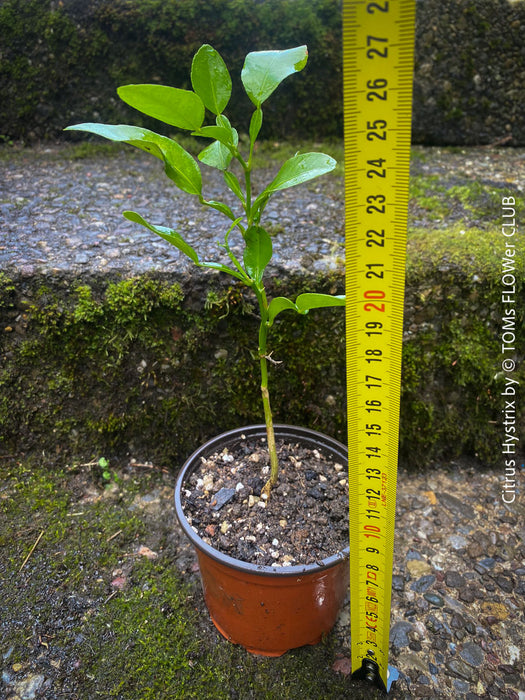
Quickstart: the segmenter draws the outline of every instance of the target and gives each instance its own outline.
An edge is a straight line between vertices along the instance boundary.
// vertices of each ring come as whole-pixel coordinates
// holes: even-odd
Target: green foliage
[[[101,471],[102,478],[106,481],[110,481],[112,477],[111,473],[109,470],[109,464],[107,460],[103,457],[98,460],[98,466],[100,467]]]
[[[408,243],[409,254],[407,268],[407,282],[420,278],[422,274],[436,274],[431,261],[439,260],[442,273],[446,272],[450,275],[456,272],[469,276],[471,282],[475,283],[481,276],[493,285],[497,285],[501,277],[501,231],[495,228],[484,230],[476,226],[467,227],[464,222],[440,230],[416,229],[410,232]],[[525,257],[519,254],[515,257],[516,274],[521,280],[525,275]]]
[[[63,90],[67,94],[75,82],[68,73],[68,64],[73,56],[80,60],[82,50],[87,50],[85,46],[81,48],[81,38],[73,20],[59,8],[50,9],[49,5],[36,0],[22,2],[8,0],[0,6],[0,34],[1,38],[0,63],[0,87],[3,97],[0,107],[0,118],[8,134],[18,138],[31,126],[23,126],[28,119],[30,124],[37,114],[44,135],[49,135],[50,124],[55,116],[55,105],[60,103]],[[82,60],[92,54],[88,49]]]
[[[212,139],[212,143],[199,154],[199,160],[205,164],[223,171],[225,182],[239,200],[240,217],[225,203],[205,199],[202,193],[202,178],[200,168],[192,155],[172,139],[140,127],[86,123],[70,126],[67,130],[83,131],[135,146],[163,160],[167,176],[184,192],[198,197],[201,204],[217,210],[228,219],[228,225],[221,248],[227,253],[232,266],[216,261],[202,261],[196,252],[176,230],[148,223],[138,212],[124,211],[126,218],[142,225],[176,247],[199,267],[210,268],[227,273],[253,291],[258,303],[260,318],[257,354],[260,363],[262,399],[271,465],[271,476],[266,488],[266,495],[277,480],[278,466],[268,388],[268,362],[267,334],[277,315],[288,309],[304,315],[313,309],[344,305],[344,297],[317,293],[304,293],[294,302],[282,296],[269,303],[263,278],[265,270],[272,258],[272,239],[260,222],[269,199],[277,192],[301,184],[333,170],[336,164],[333,158],[321,153],[299,153],[286,160],[274,178],[255,198],[252,190],[253,154],[263,120],[262,105],[287,77],[302,70],[306,66],[308,53],[305,45],[288,50],[250,52],[245,58],[241,78],[246,93],[255,107],[250,119],[248,152],[243,155],[239,149],[238,132],[223,113],[231,98],[232,84],[226,64],[214,48],[205,43],[197,52],[192,60],[191,81],[194,91],[159,85],[128,85],[117,89],[121,99],[146,115],[191,132],[195,136]],[[242,262],[237,258],[229,244],[229,237],[234,232],[239,234],[244,246]],[[245,176],[243,185],[229,168],[233,161],[240,166]],[[215,116],[215,125],[203,125],[206,106]]]
[[[192,62],[191,75],[191,80],[194,91],[201,99],[205,107],[216,115],[222,114],[231,99],[232,81],[226,65],[218,52],[209,45],[203,45],[195,55]]]
[[[152,352],[163,358],[174,344],[170,332],[175,317],[186,320],[181,308],[183,295],[178,285],[172,285],[147,277],[110,283],[103,293],[87,285],[75,285],[65,301],[43,286],[26,307],[27,329],[15,353],[3,355],[3,370],[0,374],[0,392],[7,398],[0,402],[0,418],[2,442],[12,439],[30,444],[51,420],[55,437],[67,436],[74,451],[77,436],[98,436],[105,448],[114,449],[116,442],[131,438],[131,417],[145,410],[148,405],[143,396],[139,398],[141,386],[127,390],[137,377],[142,377],[147,392],[148,384],[156,379]],[[14,402],[7,399],[12,391],[16,395],[25,394],[27,401]],[[46,367],[46,375],[36,380],[42,362]],[[123,400],[114,387],[122,387],[126,396]],[[174,355],[167,363],[168,368],[178,360]],[[78,422],[82,423],[80,432],[72,427]],[[166,383],[171,379],[170,372],[166,372]],[[130,362],[134,365],[136,374],[129,367]]]
[[[306,65],[308,54],[306,45],[283,51],[264,51],[248,53],[240,76],[248,96],[255,106],[259,108],[274,91],[286,77],[303,69]]]

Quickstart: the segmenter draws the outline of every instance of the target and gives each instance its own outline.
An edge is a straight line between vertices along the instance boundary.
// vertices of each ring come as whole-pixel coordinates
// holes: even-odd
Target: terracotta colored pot
[[[182,527],[196,549],[205,601],[214,624],[225,638],[244,647],[250,652],[267,656],[278,656],[293,648],[318,642],[333,626],[349,589],[349,547],[317,564],[277,568],[246,563],[221,553],[205,543],[190,526],[182,510],[181,493],[185,480],[201,463],[201,457],[207,457],[229,445],[240,441],[241,437],[266,437],[265,425],[257,425],[230,431],[214,438],[199,448],[185,463],[178,478],[175,491],[176,513]],[[288,439],[319,450],[334,457],[344,465],[347,461],[347,448],[334,439],[311,430],[278,424],[275,428],[276,437]]]

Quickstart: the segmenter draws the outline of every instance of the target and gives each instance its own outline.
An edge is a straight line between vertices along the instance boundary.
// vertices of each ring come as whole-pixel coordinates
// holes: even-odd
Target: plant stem
[[[261,321],[259,331],[259,346],[258,350],[259,354],[261,375],[261,390],[264,412],[267,435],[267,441],[270,460],[270,476],[261,493],[269,497],[271,488],[277,483],[279,470],[272,414],[270,403],[268,387],[268,364],[267,343],[268,321],[268,304],[264,288],[258,288],[255,290],[259,304],[261,315]]]
[[[268,321],[268,303],[264,287],[255,283],[253,287],[258,301],[261,318],[259,332],[259,343],[258,352],[260,361],[261,381],[261,390],[266,428],[268,449],[270,460],[270,477],[263,488],[261,494],[269,499],[271,488],[277,484],[279,468],[268,387],[268,356],[267,345]],[[253,146],[251,142],[249,158],[247,163],[241,158],[239,159],[244,170],[245,178],[245,188],[246,192],[245,209],[248,227],[253,223],[251,208],[252,188],[251,177]]]
[[[251,166],[247,165],[245,169],[245,179],[246,201],[246,213],[248,222],[248,226],[252,223],[251,202]]]

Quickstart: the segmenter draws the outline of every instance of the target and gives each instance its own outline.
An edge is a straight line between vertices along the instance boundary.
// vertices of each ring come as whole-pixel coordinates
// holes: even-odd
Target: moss
[[[92,440],[102,450],[152,449],[159,459],[172,461],[193,448],[199,440],[220,429],[261,420],[258,365],[253,353],[258,332],[253,314],[253,301],[236,284],[209,290],[203,309],[191,312],[184,302],[180,287],[147,277],[111,282],[104,288],[72,283],[73,292],[67,297],[42,285],[28,309],[27,333],[14,356],[10,356],[0,380],[5,395],[15,391],[26,398],[13,409],[6,400],[2,413],[5,441],[10,434],[28,445],[41,440],[46,425],[52,425],[51,438],[73,449]],[[272,372],[273,400],[276,419],[318,423],[328,429],[333,416],[324,416],[316,401],[290,400],[290,388],[319,394],[319,386],[339,385],[328,350],[335,340],[330,324],[321,333],[315,319],[322,315],[316,312],[305,322],[290,315],[287,323],[277,323],[270,339],[276,356],[292,356],[293,363]],[[316,330],[318,351],[312,359],[308,340]],[[294,291],[298,294],[308,284],[305,280]],[[331,427],[341,431],[340,418]],[[38,377],[43,363],[46,367],[45,376]],[[304,378],[296,381],[295,371]],[[197,426],[194,434],[187,425]]]
[[[465,278],[475,285],[477,281],[493,287],[501,282],[501,258],[504,254],[501,232],[493,226],[489,229],[484,229],[474,226],[466,228],[461,224],[456,224],[443,229],[438,229],[433,231],[417,228],[410,231],[408,238],[407,267],[408,283],[433,276],[437,282],[445,275],[458,275],[460,279]],[[515,259],[516,274],[521,280],[525,273],[525,257],[519,251]],[[468,293],[473,294],[475,286]],[[440,273],[436,277],[436,269]]]
[[[503,387],[502,378],[497,376],[499,351],[497,339],[482,320],[471,318],[467,320],[452,319],[440,332],[427,332],[405,343],[403,350],[402,403],[401,418],[403,437],[401,449],[402,462],[408,464],[422,464],[434,459],[453,458],[463,454],[475,455],[485,462],[491,463],[498,459],[499,439],[498,417],[501,403],[499,394]]]
[[[420,219],[425,216],[425,229],[440,227],[446,219],[448,228],[452,222],[460,220],[464,228],[488,228],[493,225],[494,212],[501,208],[501,197],[510,195],[508,185],[501,185],[489,182],[481,182],[456,174],[448,178],[440,175],[413,174],[410,179],[410,187],[411,209],[410,222],[416,229],[421,226]],[[516,199],[518,208],[525,206],[525,198],[517,191],[512,193]],[[449,152],[454,152],[450,147]]]
[[[407,268],[407,304],[419,321],[411,332],[407,326],[403,354],[402,407],[402,455],[405,460],[415,463],[433,458],[455,457],[462,453],[474,454],[487,463],[496,463],[500,458],[502,393],[504,378],[501,372],[502,267],[505,245],[499,230],[474,227],[468,228],[457,224],[444,229],[413,231],[409,234]],[[514,259],[516,282],[516,325],[518,369],[513,376],[520,383],[525,379],[525,371],[519,366],[522,344],[520,337],[524,328],[525,289],[523,282],[525,270],[525,256],[519,251]],[[517,418],[518,425],[523,419],[523,412]]]
[[[16,288],[13,282],[4,272],[0,272],[0,312],[13,308],[16,295]]]

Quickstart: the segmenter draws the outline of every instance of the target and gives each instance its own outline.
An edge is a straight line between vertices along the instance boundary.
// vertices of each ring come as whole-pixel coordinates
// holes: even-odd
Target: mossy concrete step
[[[71,153],[51,149],[51,153],[25,152],[0,161],[5,183],[13,185],[8,198],[2,200],[5,233],[0,277],[1,355],[0,378],[0,449],[6,452],[37,451],[83,455],[124,454],[175,465],[207,436],[238,425],[262,421],[255,353],[257,327],[251,295],[220,275],[190,269],[165,243],[133,237],[137,231],[119,232],[120,209],[159,206],[161,216],[180,218],[183,230],[196,233],[210,251],[218,231],[199,219],[189,200],[156,183],[150,162],[120,153],[109,158],[70,159]],[[484,462],[497,462],[504,448],[505,386],[523,386],[524,253],[518,234],[511,238],[502,235],[503,201],[512,198],[523,212],[523,194],[519,186],[524,152],[476,150],[463,152],[416,149],[413,158],[408,250],[401,421],[401,460],[415,466],[464,453],[475,454]],[[271,390],[275,420],[313,427],[345,440],[345,356],[344,311],[338,309],[313,312],[304,318],[284,313],[271,334],[272,359]],[[272,230],[277,257],[269,293],[293,296],[305,291],[343,292],[343,180],[337,175],[276,201]],[[524,410],[517,400],[506,414],[510,437],[524,434]],[[126,251],[134,249],[142,264],[126,254],[113,257],[101,254],[119,247]],[[516,362],[514,371],[501,366],[504,358]],[[99,254],[107,264],[95,264]]]

